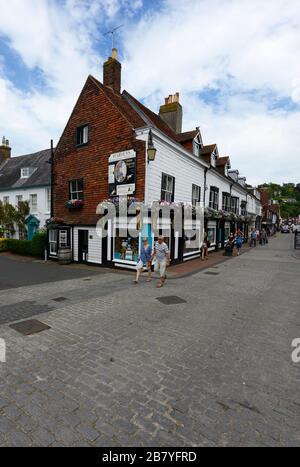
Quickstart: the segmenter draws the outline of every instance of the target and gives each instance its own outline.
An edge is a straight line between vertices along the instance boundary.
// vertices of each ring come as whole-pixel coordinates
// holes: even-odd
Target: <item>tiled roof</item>
[[[217,145],[215,144],[211,144],[213,145],[209,145],[203,146],[201,153],[201,155],[205,155],[210,154],[208,155],[212,154],[215,149]]]
[[[0,191],[2,190],[14,188],[22,188],[38,186],[44,186],[51,185],[51,165],[46,161],[49,161],[51,156],[51,150],[47,149],[33,154],[30,154],[17,157],[13,157],[7,160],[4,164],[0,166]],[[33,173],[29,178],[21,179],[21,168],[32,168],[36,170]]]
[[[122,95],[133,108],[137,108],[141,112],[141,116],[143,113],[145,118],[144,121],[147,124],[149,124],[149,119],[151,124],[152,124],[176,142],[178,142],[178,135],[170,128],[168,124],[163,121],[161,117],[146,107],[126,91],[124,89]]]
[[[223,157],[220,157],[217,162],[217,164],[216,162],[217,167],[222,167],[226,165],[229,160],[230,162],[230,158],[227,156]]]
[[[125,90],[120,94],[116,93],[110,88],[101,83],[94,77],[90,76],[89,78],[99,87],[119,110],[127,120],[131,124],[133,128],[138,128],[147,125],[153,125],[164,133],[170,138],[177,142],[178,140],[176,133],[162,120],[160,116],[156,114],[146,107]]]
[[[178,141],[182,143],[183,142],[192,140],[199,134],[199,130],[195,129],[195,130],[190,131],[179,134],[177,136]]]

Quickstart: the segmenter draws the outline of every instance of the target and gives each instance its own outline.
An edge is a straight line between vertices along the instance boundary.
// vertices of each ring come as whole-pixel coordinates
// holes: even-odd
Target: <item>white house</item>
[[[8,141],[3,138],[0,148],[0,202],[7,203],[17,208],[20,201],[29,201],[30,213],[26,221],[27,229],[26,237],[31,240],[37,230],[45,227],[47,219],[50,219],[51,205],[51,166],[50,164],[51,150],[46,150],[31,154],[15,157],[11,157],[11,149]],[[24,238],[24,232],[19,232],[17,226],[13,238]]]

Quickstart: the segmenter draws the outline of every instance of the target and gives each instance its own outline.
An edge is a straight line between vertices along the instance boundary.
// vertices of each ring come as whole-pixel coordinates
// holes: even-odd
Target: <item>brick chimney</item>
[[[4,136],[0,145],[0,167],[6,160],[10,159],[11,155],[11,148],[9,144],[9,140],[7,140]]]
[[[183,113],[181,104],[179,102],[179,92],[173,95],[169,95],[165,100],[165,104],[160,107],[159,116],[179,135],[182,131],[182,121]]]
[[[103,84],[113,89],[115,92],[120,93],[121,91],[121,64],[118,60],[118,51],[114,48],[112,51],[112,56],[108,58],[108,60],[104,63],[103,68]]]

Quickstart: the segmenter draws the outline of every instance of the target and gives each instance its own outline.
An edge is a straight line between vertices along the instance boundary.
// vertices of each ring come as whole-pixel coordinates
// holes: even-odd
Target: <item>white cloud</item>
[[[0,131],[12,139],[15,154],[47,147],[50,137],[58,138],[89,72],[101,78],[101,65],[104,58],[97,50],[105,43],[109,50],[109,42],[102,33],[124,21],[125,27],[120,32],[123,42],[123,82],[125,87],[157,110],[165,95],[179,90],[184,107],[185,129],[201,125],[204,142],[217,142],[222,153],[229,153],[234,166],[239,168],[252,183],[273,179],[275,181],[289,180],[298,181],[300,158],[297,153],[300,143],[300,111],[272,110],[272,99],[287,99],[300,105],[300,63],[297,59],[300,43],[300,15],[299,0],[184,0],[165,0],[155,10],[155,3],[138,0],[12,0],[0,0],[0,36],[6,40],[28,69],[41,74],[47,89],[33,88],[26,92],[16,88],[5,73],[7,63],[0,58]],[[208,104],[198,94],[208,87],[217,89],[222,98],[218,105]],[[133,16],[143,5],[149,8],[137,24]]]
[[[164,10],[153,13],[141,21],[138,27],[128,33],[125,41],[126,51],[126,86],[140,97],[146,97],[146,102],[157,110],[165,95],[180,90],[184,106],[185,130],[200,124],[205,142],[217,142],[222,153],[230,153],[234,165],[241,169],[252,183],[273,179],[279,181],[290,179],[299,182],[300,112],[270,110],[272,99],[288,98],[296,104],[300,104],[300,62],[296,59],[300,46],[300,9],[298,0],[216,0],[170,0],[165,2]],[[198,94],[208,86],[220,90],[222,97],[221,106],[208,105],[200,99]]]

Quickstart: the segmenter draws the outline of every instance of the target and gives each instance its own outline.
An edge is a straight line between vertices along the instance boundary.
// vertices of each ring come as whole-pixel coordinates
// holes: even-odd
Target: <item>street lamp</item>
[[[154,146],[153,141],[153,136],[152,131],[150,128],[148,143],[148,147],[147,151],[148,157],[148,163],[152,162],[154,161],[156,156],[157,150]]]

